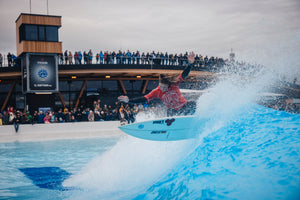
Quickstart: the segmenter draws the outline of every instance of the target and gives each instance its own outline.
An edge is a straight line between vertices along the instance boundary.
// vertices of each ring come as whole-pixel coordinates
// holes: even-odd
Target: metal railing
[[[69,56],[67,57],[58,55],[58,65],[74,65],[97,64],[116,64],[120,65],[120,64],[124,65],[128,64],[135,65],[158,65],[181,66],[185,66],[188,62],[187,58],[183,57],[163,58],[152,56],[139,57],[117,56],[108,56],[107,59],[94,56],[90,57],[89,56],[86,60],[83,56],[81,60],[73,56]],[[194,65],[197,67],[201,67],[205,68],[213,66],[222,66],[226,63],[222,58],[218,59],[214,59],[213,57],[205,59],[199,57],[195,59]],[[9,61],[6,55],[2,55],[2,63],[0,57],[0,67],[14,67],[18,65],[17,58],[16,57]]]

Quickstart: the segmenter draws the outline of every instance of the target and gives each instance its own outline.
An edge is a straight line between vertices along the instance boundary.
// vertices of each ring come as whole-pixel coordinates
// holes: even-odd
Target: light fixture
[[[73,79],[76,79],[78,77],[74,75],[70,77]]]
[[[109,79],[110,77],[111,76],[107,75],[104,77]]]
[[[46,95],[47,94],[48,95],[53,93],[51,92],[35,92],[35,94],[40,95]]]
[[[137,75],[136,78],[141,78],[141,76],[139,75]]]

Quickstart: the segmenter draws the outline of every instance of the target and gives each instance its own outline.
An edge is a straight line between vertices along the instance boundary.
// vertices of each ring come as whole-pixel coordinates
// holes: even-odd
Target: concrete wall
[[[89,122],[67,123],[41,124],[36,124],[32,125],[26,124],[21,124],[17,133],[16,133],[13,125],[0,126],[0,143],[7,142],[14,142],[18,141],[22,142],[31,141],[43,141],[47,140],[68,139],[75,139],[97,137],[119,137],[125,134],[117,128],[121,123],[118,121],[110,121],[106,122]]]

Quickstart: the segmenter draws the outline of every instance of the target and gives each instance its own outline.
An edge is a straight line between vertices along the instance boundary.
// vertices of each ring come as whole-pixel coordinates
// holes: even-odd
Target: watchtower
[[[58,30],[61,26],[61,16],[42,15],[21,13],[16,22],[16,32],[17,56],[21,59],[22,77],[22,83],[23,93],[38,93],[40,94],[45,93],[49,94],[58,91],[58,54],[62,54],[62,42],[59,42],[59,37]]]

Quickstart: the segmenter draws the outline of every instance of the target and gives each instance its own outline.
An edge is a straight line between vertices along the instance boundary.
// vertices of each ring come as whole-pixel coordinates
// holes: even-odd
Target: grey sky
[[[300,53],[300,0],[294,0],[199,0],[156,0],[146,1],[136,0],[116,1],[90,0],[48,0],[49,14],[62,16],[62,26],[59,32],[59,38],[63,43],[63,50],[87,50],[92,49],[94,53],[102,50],[115,51],[119,50],[146,51],[181,53],[188,51],[194,51],[199,54],[227,58],[232,47],[239,59],[262,64],[271,65],[289,59],[290,65],[297,65]],[[16,53],[16,39],[15,21],[20,13],[29,13],[29,0],[0,0],[0,51],[3,55],[9,52]],[[32,13],[39,14],[47,14],[47,0],[31,0]],[[293,68],[300,71],[299,67]]]

